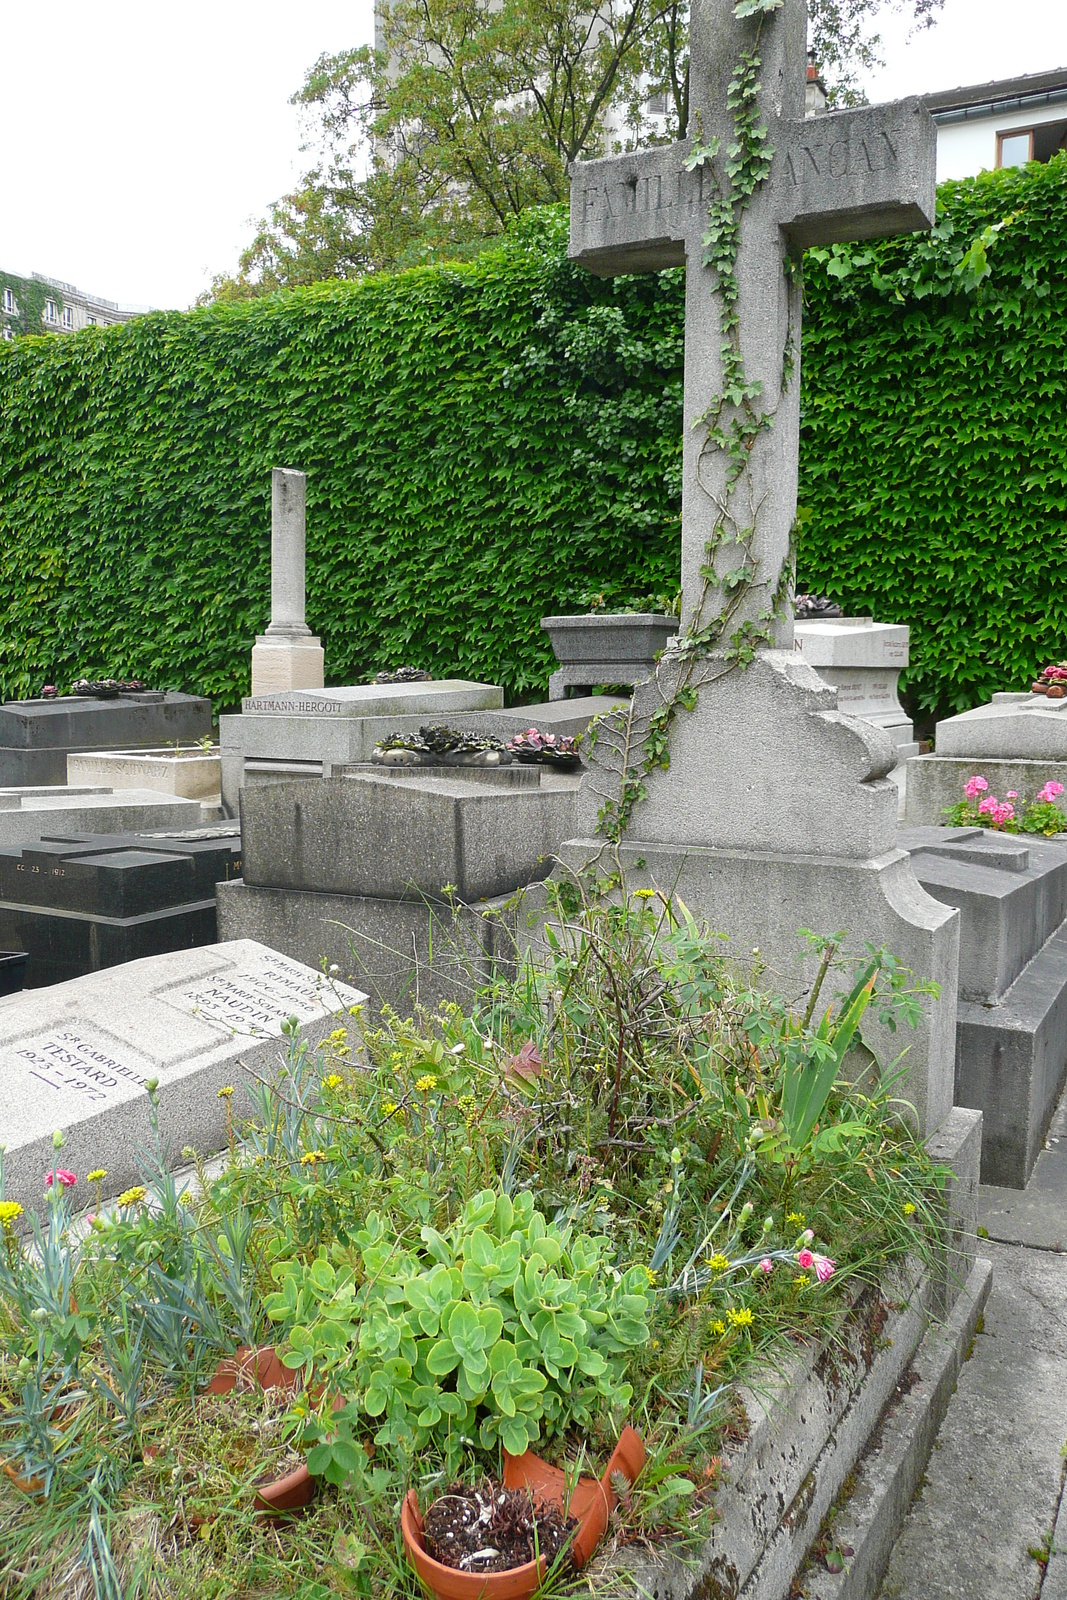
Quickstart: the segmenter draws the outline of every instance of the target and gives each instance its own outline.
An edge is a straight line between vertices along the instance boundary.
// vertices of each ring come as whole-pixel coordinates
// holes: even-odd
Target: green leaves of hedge
[[[360,681],[380,668],[410,662],[440,673],[503,682],[512,694],[544,695],[554,662],[538,621],[591,589],[622,597],[677,587],[679,510],[676,462],[681,432],[682,275],[604,283],[566,263],[566,216],[556,208],[527,216],[500,247],[468,265],[428,268],[346,284],[324,284],[251,303],[148,316],[120,327],[0,348],[0,696],[19,695],[87,673],[130,670],[155,683],[208,693],[224,708],[248,691],[251,643],[269,619],[270,467],[285,464],[308,471],[307,617],[325,644],[328,683]]]
[[[327,682],[350,682],[407,661],[434,671],[503,682],[512,697],[540,698],[553,662],[538,619],[596,591],[613,601],[676,589],[679,566],[683,272],[601,282],[566,262],[566,213],[548,208],[526,215],[499,247],[470,263],[312,287],[248,303],[140,318],[124,327],[0,345],[0,696],[17,696],[78,675],[131,674],[210,696],[224,709],[247,692],[251,645],[269,618],[269,468],[282,463],[308,470],[308,619],[326,644]],[[1067,654],[1067,378],[1067,157],[941,187],[934,234],[807,253],[803,363],[799,587],[836,596],[848,611],[911,624],[912,663],[907,680],[920,709],[963,709],[997,689],[1024,688],[1038,666]]]
[[[906,678],[918,708],[946,713],[976,705],[996,690],[1024,690],[1037,669],[1067,652],[1067,380],[1063,357],[1067,346],[1067,158],[940,186],[935,234],[807,253],[800,503],[811,513],[800,543],[798,587],[833,595],[851,612],[911,624],[911,666]]]

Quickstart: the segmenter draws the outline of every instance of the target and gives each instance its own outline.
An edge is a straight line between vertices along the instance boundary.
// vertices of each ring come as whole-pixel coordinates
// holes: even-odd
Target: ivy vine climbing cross
[[[577,165],[572,171],[570,255],[601,277],[687,265],[682,530],[683,650],[743,655],[759,645],[792,647],[791,583],[799,433],[800,252],[807,246],[886,236],[931,227],[935,208],[935,129],[918,99],[805,119],[806,0],[692,0],[690,27],[690,101],[695,135],[687,141]]]

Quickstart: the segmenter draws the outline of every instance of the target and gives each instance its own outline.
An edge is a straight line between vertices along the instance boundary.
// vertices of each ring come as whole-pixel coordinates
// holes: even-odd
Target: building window
[[[1022,165],[1034,159],[1034,138],[1033,129],[998,133],[997,138],[997,168],[1008,168]]]
[[[57,309],[56,302],[51,299],[47,299],[45,305],[44,318],[47,323],[54,323],[57,321]]]
[[[4,313],[16,314],[17,308],[13,292],[10,287],[5,287],[3,291],[2,304]]]
[[[98,326],[98,320],[95,316],[89,315],[87,319],[87,324],[90,326]]]
[[[74,325],[73,312],[72,307],[64,307],[62,313],[62,324],[65,328],[72,329]]]
[[[666,92],[660,92],[649,97],[646,102],[646,110],[649,115],[666,116],[668,112],[668,97]]]
[[[13,329],[8,326],[0,327],[0,339],[6,341],[11,340],[15,337]]]

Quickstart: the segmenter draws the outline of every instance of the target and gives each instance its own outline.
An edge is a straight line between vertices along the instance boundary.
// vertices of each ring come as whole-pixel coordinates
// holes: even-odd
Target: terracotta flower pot
[[[545,1577],[546,1561],[544,1556],[508,1571],[485,1574],[464,1572],[442,1565],[427,1554],[423,1536],[423,1522],[414,1490],[409,1490],[402,1506],[401,1527],[408,1558],[418,1576],[439,1600],[528,1600]],[[575,1566],[580,1569],[586,1564],[607,1530],[608,1518],[617,1501],[611,1477],[620,1472],[632,1485],[645,1464],[646,1453],[639,1435],[627,1424],[601,1479],[580,1478],[565,1508],[579,1522],[570,1547]],[[536,1504],[565,1507],[566,1475],[529,1451],[517,1457],[504,1452],[503,1485],[509,1489],[530,1489]]]

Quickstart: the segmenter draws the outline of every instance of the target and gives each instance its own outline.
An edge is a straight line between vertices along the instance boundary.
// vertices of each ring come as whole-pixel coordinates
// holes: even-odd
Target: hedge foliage
[[[505,684],[510,695],[542,698],[553,661],[540,616],[577,607],[586,590],[621,598],[678,589],[683,281],[680,273],[604,283],[566,262],[566,216],[532,213],[502,247],[469,264],[317,286],[241,304],[150,316],[60,339],[16,341],[0,350],[0,694],[12,697],[85,674],[133,672],[155,683],[205,692],[224,708],[249,690],[250,646],[269,618],[270,468],[285,464],[308,472],[307,620],[323,639],[330,682],[358,682],[379,668],[405,663]]]
[[[325,642],[330,682],[354,681],[403,662],[504,683],[511,697],[540,698],[552,663],[539,616],[576,607],[590,590],[613,601],[677,588],[683,285],[681,272],[602,283],[567,263],[565,217],[549,210],[528,215],[500,247],[463,266],[428,268],[184,313],[154,314],[120,327],[0,347],[0,695],[19,695],[78,675],[126,672],[210,695],[223,708],[247,691],[251,643],[269,616],[269,468],[282,463],[308,471],[308,620]],[[1044,661],[1067,655],[1067,382],[1067,156],[1050,164],[941,187],[936,234],[807,255],[799,585],[837,596],[848,610],[911,624],[914,704],[942,711],[974,704],[997,688],[1021,688]]]
[[[849,610],[912,625],[911,703],[919,710],[962,711],[999,690],[1026,690],[1036,670],[1067,651],[1067,155],[1046,165],[996,172],[939,188],[936,234],[807,254],[800,501],[810,516],[801,531],[800,585],[841,598]]]

